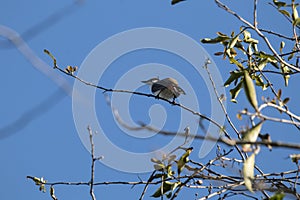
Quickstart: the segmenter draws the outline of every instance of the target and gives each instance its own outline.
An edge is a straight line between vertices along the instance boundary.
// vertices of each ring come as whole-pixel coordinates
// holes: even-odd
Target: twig
[[[281,98],[282,97],[279,97],[274,87],[271,83],[271,82],[265,74],[260,70],[259,69],[260,73],[267,82],[269,86],[271,89],[271,91],[279,102],[280,100],[281,104],[283,102]],[[276,108],[287,114],[287,116],[288,114],[290,118],[294,123],[294,118],[298,120],[299,122],[300,120],[300,118],[289,111],[287,104],[282,106],[286,109],[284,110],[281,108],[278,107]],[[297,129],[300,130],[300,127],[295,124],[294,124]],[[274,103],[273,105],[268,105],[270,104],[272,103],[270,103],[267,105],[275,107]],[[263,104],[259,110],[263,108],[264,106]]]
[[[254,20],[253,18],[253,25],[256,29],[257,27],[257,23],[258,25],[257,20],[257,1],[259,0],[254,0],[254,4],[253,15]]]
[[[227,120],[230,125],[234,131],[237,135],[240,140],[241,138],[241,137],[238,130],[236,128],[230,118],[219,94],[216,88],[216,86],[211,74],[208,68],[208,63],[209,65],[210,61],[208,58],[204,66],[205,71],[206,70],[209,77],[210,81],[212,85],[216,96],[221,106]]]
[[[229,146],[242,145],[246,144],[259,145],[270,145],[273,147],[280,147],[294,149],[300,149],[300,144],[284,143],[285,142],[276,141],[278,142],[272,141],[258,141],[254,142],[237,140],[225,138],[217,138],[206,136],[193,134],[189,134],[188,137],[201,140],[206,140],[223,143]],[[185,133],[183,132],[175,132],[160,130],[150,126],[143,124],[145,123],[140,123],[140,126],[130,126],[123,121],[117,111],[118,110],[114,110],[113,114],[120,125],[129,130],[137,131],[142,130],[146,130],[157,133],[163,135],[170,136],[174,136],[187,137]]]
[[[286,108],[284,108],[278,105],[274,104],[270,102],[265,103],[267,106],[276,108],[278,110],[284,113],[285,113],[292,118],[295,119],[300,122],[300,116],[297,115],[291,112]]]
[[[204,200],[208,199],[217,195],[219,195],[227,191],[237,187],[244,184],[244,182],[239,182],[234,184],[233,184],[227,188],[225,188],[221,190],[215,192],[203,197],[198,199],[199,200]]]
[[[280,118],[270,117],[265,115],[261,113],[252,113],[248,111],[243,110],[240,114],[245,115],[251,116],[252,118],[257,117],[263,120],[265,120],[277,122],[288,124],[291,124],[296,126],[300,126],[300,122],[298,122],[291,120],[284,119]]]
[[[145,185],[140,197],[139,200],[142,200],[150,183],[151,183],[154,177],[154,175],[156,172],[156,170],[154,170],[150,176],[146,184]]]
[[[92,200],[96,200],[96,198],[94,194],[93,188],[94,184],[94,180],[95,166],[95,161],[98,159],[95,159],[94,152],[93,134],[93,133],[90,127],[88,125],[88,129],[87,127],[89,134],[91,149],[91,156],[92,160],[91,167],[91,178],[89,183],[90,187],[90,192],[91,198]]]
[[[260,28],[258,29],[262,32],[263,32],[273,35],[274,35],[281,38],[293,41],[295,40],[295,38],[286,36],[279,33],[273,32],[273,31]]]

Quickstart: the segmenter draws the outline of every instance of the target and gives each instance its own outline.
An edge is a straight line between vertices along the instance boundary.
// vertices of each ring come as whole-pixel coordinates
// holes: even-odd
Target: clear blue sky
[[[185,34],[197,42],[202,38],[215,36],[216,31],[220,31],[228,34],[232,31],[238,32],[237,28],[240,23],[215,5],[213,1],[190,0],[171,7],[169,0],[150,0],[146,1],[138,0],[92,1],[86,0],[82,4],[70,6],[73,1],[41,1],[33,0],[23,1],[11,0],[3,2],[0,9],[0,24],[7,26],[22,34],[41,22],[45,23],[32,32],[24,35],[24,39],[37,56],[47,63],[51,65],[51,59],[43,53],[43,49],[49,49],[56,57],[60,66],[75,65],[80,66],[83,61],[93,48],[103,41],[115,34],[135,28],[148,27],[159,27],[171,29]],[[43,177],[50,182],[63,181],[78,182],[83,181],[88,183],[90,176],[90,155],[79,138],[73,118],[71,96],[67,96],[61,100],[54,100],[43,106],[55,104],[50,110],[39,116],[22,129],[22,124],[12,128],[20,129],[17,133],[4,137],[0,137],[0,199],[50,199],[50,195],[39,192],[34,183],[26,179],[27,175]],[[0,128],[12,123],[29,110],[37,105],[58,89],[58,85],[37,70],[13,46],[0,46],[1,84]],[[165,52],[150,51],[130,53],[121,57],[112,64],[100,81],[104,86],[113,87],[118,79],[133,67],[147,63],[161,63],[165,65],[173,66],[191,82],[199,100],[199,106],[202,113],[210,115],[209,93],[201,78],[190,69],[185,62]],[[109,137],[115,144],[129,151],[144,152],[165,144],[171,139],[160,136],[156,136],[145,142],[122,134],[122,130],[116,125],[108,108],[101,92],[97,92],[96,97],[97,116],[106,131],[110,133]],[[178,128],[177,116],[179,109],[153,99],[146,99],[142,97],[134,97],[134,104],[130,104],[134,121],[149,122],[148,110],[151,105],[157,103],[164,106],[169,116],[165,128],[171,130]],[[275,149],[271,153],[265,147],[257,158],[257,162],[265,172],[280,171],[296,168],[286,157],[294,151]],[[132,189],[128,186],[116,185],[118,186],[96,186],[95,191],[97,199],[137,199],[142,191],[143,186],[137,186]],[[259,2],[259,25],[275,31],[280,31],[289,35],[289,27],[284,24],[284,20],[265,2]],[[97,162],[96,169],[95,181],[139,181],[138,176],[146,180],[149,174],[132,174],[117,171]],[[292,127],[267,123],[263,130],[271,134],[273,139],[299,142],[299,132]],[[89,188],[85,186],[57,186],[56,192],[59,199],[89,199]],[[221,46],[202,45],[214,59],[224,79],[228,78],[228,71],[234,68],[220,58],[213,57],[214,52],[222,50]],[[300,98],[294,91],[299,84],[299,80],[290,80],[290,87],[282,93],[287,96],[292,95],[290,106],[296,113],[300,113],[298,105]],[[246,121],[239,122],[235,117],[236,111],[249,106],[244,98],[240,97],[238,106],[228,101],[227,105],[230,114],[236,123],[239,129],[246,125]],[[252,20],[252,5],[247,0],[235,5],[231,5],[233,9],[238,9],[244,17]],[[204,190],[184,190],[180,199],[194,199],[195,193],[201,194]],[[44,20],[58,11],[65,11],[64,15],[54,24],[44,21]],[[64,76],[57,71],[56,76],[62,77],[71,85],[75,82],[72,78]],[[282,77],[274,77],[278,88],[284,87]],[[208,158],[197,160],[204,163],[214,155],[214,149]],[[149,92],[148,87],[140,86],[139,91]],[[156,188],[152,187],[144,199],[148,198]],[[194,142],[194,148],[200,147],[201,142]],[[134,80],[138,82],[145,76],[141,75]],[[267,97],[269,92],[259,93]],[[156,75],[166,77],[158,71]],[[196,152],[193,159],[199,159]],[[275,40],[278,48],[280,42]],[[5,44],[2,37],[0,43]],[[149,73],[149,78],[155,74]]]

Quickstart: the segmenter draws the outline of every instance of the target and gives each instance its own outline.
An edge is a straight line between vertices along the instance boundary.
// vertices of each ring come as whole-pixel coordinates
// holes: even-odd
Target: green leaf
[[[237,103],[236,97],[237,97],[243,85],[241,80],[238,85],[234,88],[230,90],[231,98],[231,102],[236,103]]]
[[[177,170],[179,176],[180,174],[183,169],[185,165],[185,164],[189,162],[189,156],[193,149],[192,147],[190,148],[188,148],[185,153],[181,156],[177,163]]]
[[[289,61],[294,57],[294,53],[291,53],[288,57],[288,61]]]
[[[245,30],[243,31],[244,39],[245,40],[249,40],[247,39],[251,38],[251,33]]]
[[[207,43],[208,44],[214,44],[222,42],[231,39],[227,36],[219,36],[217,37],[212,39],[210,38],[205,38],[200,41],[205,44]]]
[[[46,192],[46,188],[45,185],[47,181],[42,177],[41,178],[35,177],[30,177],[35,183],[35,185],[39,186],[39,190],[43,192]]]
[[[257,54],[256,52],[256,56],[262,59],[268,59],[269,63],[270,62],[276,63],[277,61],[275,57],[275,56],[268,54],[262,51],[261,51]]]
[[[267,58],[263,58],[265,59],[262,59],[258,62],[257,69],[262,70],[263,70],[266,65],[267,65],[269,61]]]
[[[279,48],[281,55],[282,53],[282,51],[285,45],[285,42],[283,41],[281,41],[280,46],[280,50]]]
[[[175,173],[172,169],[172,167],[173,166],[169,165],[167,167],[167,175],[168,177],[172,177]]]
[[[168,192],[170,193],[166,194],[166,196],[169,200],[172,196],[172,192]]]
[[[292,162],[298,163],[298,161],[300,158],[300,154],[292,154],[288,156],[291,158]]]
[[[293,21],[293,25],[296,26],[300,25],[300,18],[299,17],[297,18]]]
[[[285,98],[282,102],[283,105],[287,104],[289,102],[290,98],[286,97],[288,98]]]
[[[264,82],[261,76],[255,76],[255,81],[256,85],[261,87],[263,89],[261,90],[266,90],[268,85],[266,84],[264,84]]]
[[[163,164],[154,164],[154,169],[158,171],[163,171],[164,168],[165,170],[165,165]]]
[[[280,99],[282,94],[282,90],[280,88],[277,93],[277,99],[279,100]]]
[[[220,56],[224,54],[224,52],[217,52],[213,54],[216,56]]]
[[[163,162],[155,158],[151,158],[151,162],[159,164],[163,164],[161,163]]]
[[[247,189],[251,192],[253,192],[252,183],[252,181],[254,177],[254,169],[255,159],[255,155],[254,153],[244,161],[243,169],[243,173],[245,185]]]
[[[172,192],[180,183],[181,182],[174,182],[164,181],[162,184],[156,191],[152,196],[153,197],[157,198],[162,196],[164,194],[168,192]]]
[[[155,175],[150,177],[149,180],[149,182],[154,181],[152,180],[158,179],[167,178],[167,176],[165,174],[161,173],[156,173]]]
[[[284,2],[279,1],[275,0],[273,0],[273,2],[278,8],[283,7],[287,6],[286,5],[286,3]]]
[[[269,198],[271,199],[268,200],[283,200],[283,199],[285,196],[285,194],[281,192],[276,192],[276,194]]]
[[[225,87],[227,87],[234,81],[235,81],[243,75],[243,72],[239,71],[238,71],[234,70],[236,71],[231,71],[230,73],[230,77],[228,78],[224,84]]]
[[[297,10],[297,6],[294,6],[293,9],[292,18],[294,22],[297,18],[299,18],[298,11]]]
[[[176,158],[176,155],[170,155],[168,158],[168,164],[172,163]]]
[[[258,110],[258,104],[257,100],[255,87],[251,78],[248,71],[246,70],[244,70],[244,75],[243,84],[245,93],[247,98],[249,102],[256,111]]]
[[[288,11],[284,10],[278,10],[279,12],[288,17],[290,17],[290,13]]]
[[[75,70],[76,72],[78,68],[77,66],[73,67],[71,66],[67,66],[65,69],[66,72],[70,74],[74,74]]]
[[[256,142],[257,139],[262,127],[263,121],[261,121],[250,129],[249,129],[243,133],[242,134],[242,141],[252,142]],[[251,144],[243,144],[242,147],[243,151],[246,152],[252,151],[251,150]]]
[[[288,66],[285,65],[281,67],[281,72],[282,70],[284,80],[285,82],[285,86],[288,86],[288,82],[290,77],[289,73],[287,76],[286,74],[291,72],[291,71]]]
[[[251,37],[251,33],[245,30],[243,33],[244,35],[244,40],[243,41],[247,43],[251,43],[258,44],[258,40],[254,39]]]
[[[239,39],[239,35],[236,35],[235,37],[231,39],[228,45],[228,49],[230,49],[234,47],[238,41]]]
[[[230,37],[225,34],[221,32],[217,32],[217,35],[224,37],[228,37],[228,38]]]
[[[237,53],[234,48],[229,48],[231,49],[227,49],[225,52],[229,59],[233,59],[237,54]]]
[[[232,57],[230,57],[229,60],[231,64],[235,64],[238,68],[239,66],[239,69],[243,70],[244,68],[243,64],[239,62],[235,59]]]

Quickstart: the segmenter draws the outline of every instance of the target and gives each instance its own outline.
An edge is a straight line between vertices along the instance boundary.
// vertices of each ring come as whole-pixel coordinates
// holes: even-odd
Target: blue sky
[[[85,1],[79,5],[72,5],[72,1],[41,1],[33,0],[23,1],[12,0],[3,2],[0,11],[0,23],[13,29],[21,35],[57,11],[65,11],[64,15],[54,24],[50,23],[24,38],[27,43],[37,56],[50,65],[52,65],[51,59],[43,53],[43,49],[48,49],[56,56],[59,66],[64,67],[68,65],[80,66],[91,51],[101,42],[114,35],[134,28],[151,27],[167,28],[183,33],[198,42],[202,38],[215,36],[217,30],[228,34],[232,31],[238,32],[237,28],[240,24],[237,20],[220,9],[211,1],[203,1],[191,0],[172,6],[168,0],[157,0],[145,1],[137,0],[127,1],[123,0],[107,1]],[[73,118],[71,96],[64,96],[60,101],[56,99],[46,103],[44,107],[54,104],[48,111],[40,115],[26,126],[8,137],[0,137],[0,191],[1,199],[50,199],[50,195],[41,193],[31,181],[26,179],[27,175],[45,177],[49,182],[64,181],[77,182],[89,180],[90,172],[90,155],[79,138]],[[0,46],[1,84],[0,128],[13,122],[29,110],[37,105],[57,90],[58,86],[50,79],[32,66],[14,47],[10,46],[4,48]],[[167,52],[148,50],[126,54],[115,61],[105,73],[99,83],[112,88],[118,79],[135,66],[142,65],[146,63],[160,63],[173,67],[190,80],[199,102],[200,111],[205,114],[210,115],[210,101],[208,91],[202,79],[190,67],[187,62]],[[96,106],[98,118],[112,142],[125,149],[136,152],[145,152],[167,143],[171,139],[161,136],[157,136],[144,141],[123,134],[122,130],[117,126],[100,90],[96,95]],[[168,115],[165,128],[169,130],[177,130],[179,109],[154,99],[134,96],[129,105],[132,117],[136,121],[149,122],[148,109],[154,104],[165,108]],[[280,171],[294,168],[294,164],[289,162],[287,156],[295,151],[280,149],[274,149],[271,153],[264,147],[262,151],[257,157],[257,162],[265,172]],[[133,187],[118,185],[116,186],[99,186],[95,188],[95,194],[100,199],[137,199],[142,191],[142,186]],[[286,26],[283,19],[265,2],[260,2],[258,11],[264,11],[258,16],[260,26],[288,34],[290,27]],[[138,176],[145,180],[150,174],[132,174],[117,171],[97,162],[95,181],[139,181]],[[267,123],[263,130],[271,134],[273,139],[299,142],[298,130],[290,126],[284,126],[273,123]],[[59,199],[89,199],[89,188],[85,186],[57,186],[56,192]],[[220,58],[213,57],[214,52],[221,50],[221,46],[202,45],[213,58],[220,71],[224,80],[228,77],[228,71],[234,68]],[[238,105],[228,102],[228,111],[239,129],[246,125],[248,121],[238,121],[235,117],[236,111],[250,106],[241,94]],[[283,95],[292,95],[290,106],[295,112],[299,114],[298,104],[300,96],[294,93],[300,80],[291,79],[289,88],[284,90]],[[252,19],[252,4],[248,1],[242,1],[232,6],[234,10],[238,9],[245,18]],[[182,194],[187,199],[194,199],[195,193],[204,194],[202,190],[184,190]],[[72,87],[74,80],[56,71],[55,76],[64,78]],[[284,87],[282,77],[273,76],[279,89]],[[149,92],[149,88],[142,85],[137,86],[139,91]],[[146,200],[156,188],[152,187],[146,195]],[[195,140],[194,147],[200,146],[201,142]],[[274,38],[270,38],[279,46],[280,41]],[[167,74],[160,74],[154,70],[157,76],[165,77]],[[204,162],[213,157],[204,158],[199,162]],[[144,75],[135,78],[138,83]],[[265,96],[269,95],[268,91],[260,93]],[[214,149],[208,156],[214,156]],[[196,152],[194,158],[198,160]],[[150,78],[155,74],[149,74]],[[189,97],[185,95],[182,99]]]

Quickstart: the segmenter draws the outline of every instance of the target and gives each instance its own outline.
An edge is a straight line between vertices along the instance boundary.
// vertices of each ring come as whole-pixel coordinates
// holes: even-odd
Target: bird
[[[174,102],[176,101],[174,100],[182,94],[186,94],[184,90],[180,87],[179,86],[177,80],[176,80],[173,78],[167,78],[160,80],[160,79],[156,77],[145,81],[141,81],[141,82],[151,86],[151,92],[158,97],[161,98],[168,100],[173,99],[173,103]]]

